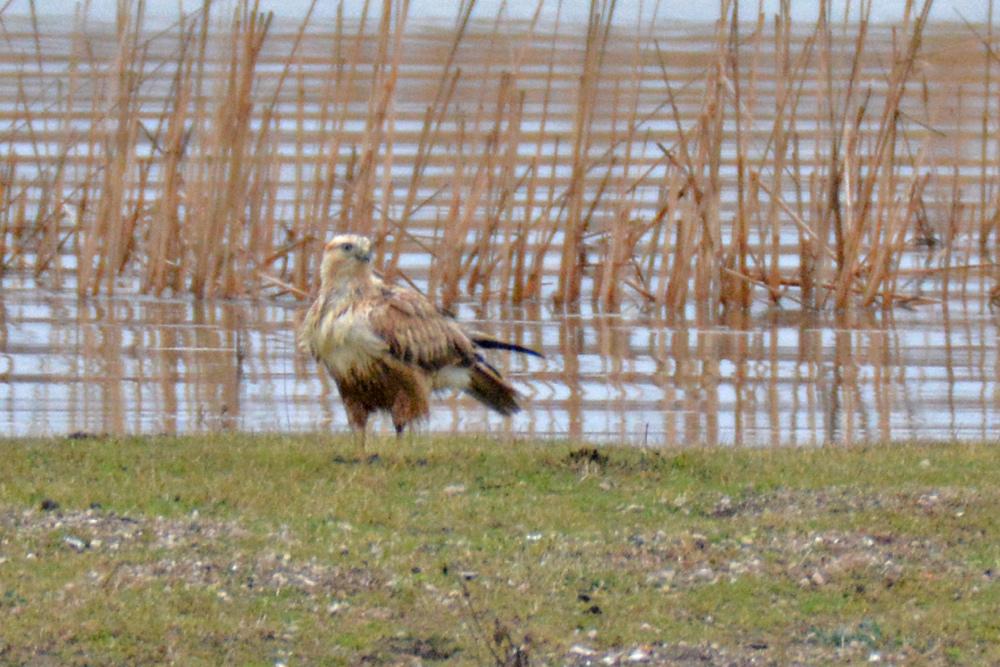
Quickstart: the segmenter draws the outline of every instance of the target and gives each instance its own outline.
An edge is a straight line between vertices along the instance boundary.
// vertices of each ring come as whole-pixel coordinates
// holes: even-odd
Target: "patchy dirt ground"
[[[761,527],[753,537],[710,538],[698,531],[638,533],[602,543],[565,538],[567,550],[589,549],[623,573],[641,574],[649,585],[680,596],[722,581],[733,583],[745,577],[763,577],[797,586],[804,592],[839,586],[847,596],[887,590],[910,578],[945,578],[956,583],[953,596],[974,596],[996,584],[997,572],[971,564],[956,556],[945,538],[905,538],[884,527],[856,530],[785,531],[781,524],[805,516],[822,525],[824,515],[864,514],[933,519],[961,517],[990,501],[977,493],[936,490],[891,495],[817,490],[750,495],[737,500],[726,497],[696,508],[679,499],[676,511],[718,519],[739,517]],[[12,567],[11,558],[37,559],[101,553],[112,566],[90,569],[81,585],[101,595],[150,586],[213,590],[220,599],[294,591],[327,614],[364,614],[373,618],[393,616],[392,608],[366,606],[366,593],[386,586],[401,574],[380,568],[342,567],[318,559],[298,560],[280,551],[282,535],[262,536],[263,550],[233,551],[232,545],[255,537],[236,521],[205,520],[196,515],[179,519],[122,516],[96,507],[85,511],[64,511],[48,500],[38,509],[0,511],[0,567]],[[806,636],[787,642],[760,636],[732,645],[661,642],[603,648],[583,634],[568,641],[569,648],[555,655],[520,639],[500,623],[480,637],[485,654],[497,665],[562,664],[580,667],[587,665],[800,665],[856,663],[950,665],[945,642],[917,651],[908,646],[892,652],[872,647],[863,627],[851,626],[839,642]],[[426,637],[389,637],[357,652],[356,664],[411,664],[448,662],[462,654],[461,646],[440,634]],[[0,645],[0,660],[6,664],[40,665],[49,663],[9,636]],[[28,601],[5,600],[2,614],[17,614]],[[9,555],[14,535],[18,544],[36,546],[17,556]],[[987,536],[970,532],[961,536],[965,547]],[[59,653],[48,645],[44,654]]]

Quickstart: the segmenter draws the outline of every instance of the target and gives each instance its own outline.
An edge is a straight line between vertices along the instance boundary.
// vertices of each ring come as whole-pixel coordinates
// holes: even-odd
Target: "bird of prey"
[[[348,234],[335,236],[325,247],[321,267],[321,286],[318,296],[307,312],[298,335],[299,345],[321,363],[335,380],[352,428],[359,433],[363,450],[367,421],[372,412],[389,412],[398,437],[412,421],[429,414],[429,394],[436,389],[459,388],[498,413],[508,416],[521,410],[517,392],[483,356],[480,349],[503,349],[536,356],[542,356],[534,350],[464,329],[450,314],[439,308],[416,290],[387,284],[373,272],[371,242],[364,236]]]

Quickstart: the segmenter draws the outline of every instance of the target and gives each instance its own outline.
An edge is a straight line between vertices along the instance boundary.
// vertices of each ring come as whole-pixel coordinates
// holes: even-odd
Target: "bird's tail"
[[[530,348],[498,339],[487,334],[477,331],[467,332],[471,341],[479,348],[486,349],[500,349],[535,356],[541,358],[545,358],[542,354]]]
[[[505,416],[518,412],[521,408],[517,401],[517,391],[508,383],[491,367],[487,363],[479,362],[472,365],[469,369],[470,382],[466,390],[469,394],[488,407]]]

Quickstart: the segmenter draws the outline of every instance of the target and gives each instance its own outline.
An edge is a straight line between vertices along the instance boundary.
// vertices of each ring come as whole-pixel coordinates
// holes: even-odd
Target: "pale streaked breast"
[[[321,320],[317,329],[313,348],[316,355],[322,359],[332,373],[339,375],[347,375],[360,369],[369,367],[373,360],[384,354],[386,347],[385,343],[371,331],[367,318],[355,308],[348,306],[328,312]]]

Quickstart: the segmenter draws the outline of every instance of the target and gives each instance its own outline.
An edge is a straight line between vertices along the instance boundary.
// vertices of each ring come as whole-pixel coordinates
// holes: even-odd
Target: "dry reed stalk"
[[[305,220],[307,216],[314,219],[318,212],[310,204],[315,204],[315,200],[309,194],[315,194],[316,188],[311,188],[308,179],[308,172],[312,171],[314,175],[320,172],[317,163],[296,159],[293,166],[293,187],[294,195],[290,225],[291,229],[302,230],[309,225]],[[308,103],[306,95],[306,82],[300,56],[297,63],[296,100],[293,112],[295,129],[293,141],[296,156],[305,156],[307,143],[311,144],[308,127],[306,111]]]
[[[580,297],[586,254],[584,242],[587,230],[584,214],[585,178],[587,172],[593,122],[600,81],[601,67],[611,29],[613,12],[615,4],[614,0],[591,0],[590,12],[586,36],[583,65],[577,97],[573,125],[572,176],[567,193],[568,197],[567,216],[563,227],[562,266],[554,299],[556,305],[565,306],[576,304]]]
[[[661,308],[666,307],[668,303],[668,289],[671,284],[670,276],[672,268],[671,257],[673,257],[673,267],[676,267],[682,243],[680,237],[679,201],[683,181],[681,170],[668,164],[667,168],[665,189],[661,191],[662,204],[660,217],[662,221],[664,240],[660,246],[662,256],[656,282],[657,288],[654,297],[654,303]],[[673,244],[670,239],[670,229],[675,231]]]
[[[649,294],[648,301],[655,305],[659,304],[658,278],[659,274],[658,265],[665,263],[665,250],[664,245],[669,211],[667,207],[669,194],[667,176],[670,172],[668,165],[664,170],[663,176],[657,190],[656,213],[649,227],[649,236],[645,256],[636,258],[645,291]],[[639,262],[644,262],[644,266],[640,266]]]
[[[403,42],[404,30],[408,13],[409,0],[398,0],[395,7],[390,76],[386,86],[386,94],[387,100],[385,118],[386,127],[383,152],[385,157],[382,167],[382,202],[377,240],[384,239],[389,232],[390,216],[394,198],[394,189],[392,181],[392,168],[394,163],[393,148],[396,115],[395,90],[404,55]],[[393,263],[398,262],[398,255],[393,254]]]
[[[37,224],[40,229],[41,238],[36,250],[34,273],[37,278],[48,273],[53,279],[51,285],[58,287],[62,285],[62,249],[69,236],[78,232],[76,224],[71,225],[72,229],[68,232],[63,229],[64,222],[71,218],[70,208],[66,202],[67,196],[73,189],[67,179],[70,154],[73,150],[75,133],[73,129],[74,102],[80,86],[79,62],[72,58],[65,78],[58,83],[56,105],[59,120],[61,140],[55,163],[43,173],[38,202]],[[39,64],[39,76],[43,75],[38,20],[32,8],[32,30],[36,59]],[[79,11],[74,17],[74,25],[79,25]],[[0,259],[5,259],[5,253],[0,253]],[[30,112],[27,119],[30,125]]]
[[[428,293],[441,295],[445,292],[443,285],[450,284],[450,299],[457,299],[457,281],[453,279],[448,282],[447,277],[454,274],[461,261],[461,248],[465,238],[458,236],[458,222],[461,217],[463,192],[465,191],[466,172],[464,151],[466,146],[464,138],[466,125],[464,118],[458,118],[457,136],[455,148],[450,159],[451,169],[448,180],[448,187],[450,191],[450,201],[447,210],[440,212],[435,221],[434,238],[449,238],[449,244],[434,256],[437,261],[431,264],[428,279]]]
[[[398,268],[398,261],[403,252],[403,243],[407,239],[406,222],[429,202],[416,200],[423,180],[424,174],[429,165],[433,148],[441,134],[447,108],[455,93],[459,80],[460,71],[456,69],[450,73],[450,64],[444,68],[439,84],[439,93],[434,102],[425,112],[417,144],[417,148],[407,192],[404,201],[402,214],[393,235],[392,259],[391,263],[383,265],[383,270],[391,280]],[[449,58],[455,57],[453,52]]]
[[[702,242],[703,227],[700,219],[703,213],[701,205],[702,198],[698,192],[697,185],[692,177],[690,182],[689,196],[685,197],[677,208],[677,225],[674,260],[671,275],[665,297],[665,306],[672,312],[680,313],[684,311],[693,280],[696,254]]]
[[[273,134],[280,125],[280,112],[281,96],[294,64],[301,62],[299,56],[305,33],[318,0],[312,0],[292,39],[292,46],[284,57],[283,67],[274,84],[274,92],[262,108],[258,131],[252,138],[253,145],[249,147],[252,167],[247,174],[246,225],[242,241],[229,264],[228,283],[224,291],[229,294],[244,293],[245,286],[254,283],[259,271],[268,265],[262,259],[285,255],[277,249],[277,200],[282,166],[279,158],[278,143],[281,139],[274,139]],[[299,171],[295,180],[294,197],[296,211],[312,200],[307,191],[304,175]],[[305,134],[304,121],[304,109],[306,102],[300,93],[295,111],[298,128],[296,134],[297,141]],[[295,167],[303,165],[304,151],[300,149],[296,154]],[[303,225],[292,224],[294,229],[301,229]],[[249,293],[256,297],[257,289]]]
[[[657,57],[667,94],[667,104],[670,109],[677,139],[674,145],[680,158],[662,144],[657,144],[666,159],[670,186],[663,218],[666,222],[668,231],[672,225],[675,230],[672,258],[669,252],[664,253],[660,278],[660,286],[657,296],[660,305],[675,313],[682,312],[691,273],[692,257],[696,247],[695,222],[700,214],[700,204],[705,198],[695,174],[695,165],[689,149],[690,134],[685,130],[676,95],[671,84],[671,76],[663,53],[657,43]],[[683,208],[679,207],[680,200],[686,193]],[[671,246],[667,244],[665,248],[668,252]]]
[[[27,197],[22,195],[17,197],[14,215],[9,227],[12,239],[17,242],[18,248],[9,254],[8,264],[14,261],[23,261],[23,244],[21,241],[25,235],[25,231],[28,227],[27,218]]]
[[[312,274],[317,270],[325,237],[324,229],[331,215],[334,188],[336,184],[336,168],[339,161],[339,139],[342,135],[336,123],[336,117],[332,112],[334,107],[335,91],[343,76],[344,60],[341,51],[344,42],[343,27],[343,4],[339,3],[337,9],[335,26],[331,41],[330,66],[326,69],[319,86],[318,107],[318,116],[315,121],[319,131],[316,156],[310,187],[311,191],[301,210],[296,206],[295,215],[302,218],[298,225],[285,226],[287,259],[283,260],[286,268],[290,260],[291,269],[283,273],[296,291],[308,294]],[[304,96],[307,79],[305,69],[302,65],[300,92]],[[301,104],[301,111],[305,109],[305,99]]]
[[[520,305],[525,302],[527,286],[527,270],[529,251],[529,240],[534,227],[537,190],[537,176],[539,172],[539,159],[536,154],[524,175],[525,183],[525,198],[522,208],[522,215],[511,228],[506,244],[509,249],[509,258],[503,265],[504,269],[501,279],[501,284],[509,287],[509,302],[514,305]]]
[[[405,24],[408,5],[406,1],[383,0],[381,10],[373,66],[368,82],[368,98],[364,129],[362,133],[359,156],[350,186],[350,196],[345,196],[345,202],[351,205],[341,211],[341,230],[370,234],[378,229],[375,222],[376,196],[380,166],[386,160],[391,166],[391,148],[389,128],[389,120],[394,108],[395,92],[402,52],[398,45],[399,34]],[[382,234],[377,234],[376,243],[381,245],[384,229],[388,222],[386,213],[382,221]],[[391,203],[390,199],[383,201],[383,211],[387,212]],[[392,188],[387,188],[382,196],[391,198]]]
[[[562,5],[560,1],[549,45],[545,81],[542,97],[538,136],[531,173],[537,175],[528,184],[528,198],[525,210],[525,227],[540,239],[534,245],[534,254],[526,276],[522,274],[515,286],[513,303],[522,303],[540,296],[545,258],[558,232],[558,222],[561,216],[561,207],[555,216],[551,215],[556,208],[554,188],[549,187],[547,201],[539,207],[539,214],[534,216],[535,185],[541,172],[539,166],[543,163],[544,151],[549,135],[548,123],[550,118],[557,49],[557,35],[559,31]],[[560,143],[557,135],[553,141],[552,156],[548,172],[554,176],[557,172]],[[528,260],[523,254],[518,254],[519,268]]]
[[[295,253],[293,285],[300,291],[307,293],[315,280],[328,232],[329,223],[334,217],[334,201],[337,184],[337,172],[340,167],[342,147],[347,136],[345,131],[354,97],[355,86],[360,74],[367,28],[368,6],[366,1],[349,54],[346,58],[342,47],[346,43],[343,3],[338,4],[332,51],[333,65],[324,79],[321,95],[320,127],[324,135],[317,158],[320,164],[314,179],[314,207],[305,217],[305,226],[291,231],[300,233],[292,244],[297,245],[302,241],[300,251]],[[346,230],[349,220],[355,155],[354,151],[344,165],[344,175],[341,179],[342,196],[340,202],[339,230]]]
[[[754,123],[753,111],[757,66],[755,61],[749,68],[749,102],[744,101],[742,82],[743,67],[740,56],[741,51],[739,2],[732,2],[728,33],[724,54],[724,65],[720,64],[720,76],[727,92],[731,95],[735,129],[736,213],[731,225],[732,238],[728,250],[723,249],[720,233],[717,249],[719,265],[723,268],[745,276],[748,272],[750,207],[747,196],[746,187],[748,154],[751,132],[744,130],[744,124],[752,128]],[[742,310],[749,308],[751,296],[749,283],[745,281],[732,281],[726,270],[719,274],[719,297],[721,307],[725,310],[731,309]],[[760,36],[764,18],[760,14],[753,39],[754,49],[758,61],[761,45]],[[714,191],[721,194],[721,187],[714,187]]]
[[[472,167],[475,171],[472,177],[469,191],[460,185],[465,181],[462,175],[469,169],[463,158],[455,167],[456,178],[463,179],[454,183],[453,191],[452,207],[445,225],[446,232],[444,238],[451,240],[437,257],[441,266],[440,276],[441,286],[441,302],[444,308],[449,308],[458,301],[465,243],[484,198],[488,186],[489,174],[488,161]]]
[[[829,4],[825,1],[820,3],[820,12],[814,32],[818,55],[818,64],[816,71],[814,104],[817,110],[812,136],[813,154],[809,171],[810,177],[811,228],[816,232],[817,243],[804,243],[810,262],[804,269],[808,274],[808,279],[803,282],[811,288],[820,280],[824,279],[826,264],[824,254],[817,245],[827,246],[831,229],[839,240],[840,190],[840,157],[839,136],[836,130],[836,116],[833,92],[833,44],[832,29],[829,18]],[[821,309],[828,294],[812,294],[807,303]],[[823,156],[823,146],[828,146],[829,155]],[[862,21],[859,27],[862,31],[865,25]]]
[[[513,192],[517,186],[516,166],[521,133],[524,95],[517,87],[516,72],[502,71],[495,101],[492,105],[495,109],[489,129],[485,132],[485,141],[480,159],[486,179],[485,191],[482,197],[482,212],[478,214],[484,223],[468,228],[473,237],[470,253],[455,277],[456,282],[465,277],[467,294],[473,295],[478,287],[481,301],[485,306],[492,289],[492,276],[498,261],[503,260],[503,253],[494,252],[498,236],[504,228],[510,230],[515,197]],[[478,112],[473,122],[478,129],[485,121],[485,110],[490,107],[492,90],[484,84],[490,77],[493,59],[488,57],[479,90]],[[501,31],[499,22],[494,22],[489,38],[487,52],[492,54],[499,49]]]
[[[330,222],[376,235],[388,275],[396,271],[399,257],[416,244],[432,255],[430,288],[453,302],[468,292],[480,300],[522,301],[541,297],[546,258],[561,254],[563,265],[554,297],[564,306],[576,305],[589,286],[598,309],[614,310],[630,287],[640,298],[679,312],[694,302],[740,310],[762,291],[779,302],[797,286],[806,305],[892,304],[898,298],[899,255],[921,211],[925,188],[914,180],[925,154],[908,148],[922,137],[906,135],[908,84],[921,43],[923,13],[909,26],[884,85],[887,95],[866,100],[862,86],[877,50],[868,45],[867,13],[856,31],[834,40],[827,4],[815,30],[800,43],[789,25],[787,1],[774,21],[773,58],[765,61],[765,24],[760,17],[753,35],[740,37],[738,8],[730,2],[714,34],[711,52],[670,63],[659,53],[667,92],[652,104],[638,37],[632,45],[632,69],[622,65],[628,47],[608,39],[613,2],[594,2],[581,62],[572,62],[567,36],[553,34],[548,55],[530,45],[534,28],[511,50],[513,69],[497,72],[505,37],[498,26],[467,39],[465,21],[450,39],[450,54],[432,61],[442,69],[397,90],[404,39],[405,3],[383,1],[378,29],[346,38],[341,12],[330,54],[335,64],[313,79],[295,46],[278,74],[258,71],[266,24],[246,2],[235,16],[225,73],[213,54],[219,41],[206,15],[180,29],[171,59],[170,92],[157,116],[146,99],[147,45],[124,17],[118,66],[102,73],[95,55],[93,80],[68,79],[75,91],[100,87],[104,95],[88,115],[74,93],[54,105],[67,128],[87,114],[92,122],[81,138],[96,159],[50,148],[35,94],[19,93],[19,106],[34,113],[25,122],[21,145],[34,146],[34,162],[48,161],[38,180],[22,185],[17,158],[7,158],[2,260],[8,266],[14,253],[36,253],[36,271],[47,271],[68,239],[79,241],[80,291],[109,291],[120,273],[136,266],[144,289],[158,293],[188,289],[200,296],[254,294],[262,281],[308,293]],[[412,132],[396,121],[409,113],[398,99],[426,82],[433,98]],[[661,158],[645,156],[644,124],[668,121],[677,128]],[[952,223],[964,225],[974,217],[960,202],[969,177],[960,174],[952,159]],[[552,102],[561,86],[579,74],[579,101],[566,114]],[[479,93],[470,97],[455,58],[466,46],[483,54],[465,67]],[[417,215],[444,203],[432,240],[415,238],[412,223],[433,226],[433,214]],[[87,230],[77,238],[62,217],[69,195]],[[547,74],[521,82],[521,65],[546,56]],[[798,266],[786,275],[788,231],[798,231]],[[298,67],[300,95],[277,97],[294,65]],[[796,130],[814,112],[804,92],[816,81],[816,129]],[[552,119],[572,126],[572,147],[549,127]],[[980,146],[979,181],[998,169]],[[359,100],[366,106],[364,131],[350,129]],[[975,215],[981,236],[994,219],[980,211]],[[403,165],[411,172],[402,188],[391,176]],[[773,75],[776,91],[765,99],[763,81]],[[257,78],[278,90],[265,100]],[[283,140],[297,155],[283,157],[276,148]],[[979,207],[984,208],[988,186],[979,185]],[[305,24],[287,39],[303,40]],[[705,78],[689,72],[708,63]],[[416,158],[399,148],[416,144]],[[32,85],[24,69],[22,89]]]
[[[714,40],[716,49],[713,66],[707,82],[695,137],[697,153],[695,157],[693,173],[695,177],[693,192],[697,201],[696,218],[700,224],[697,247],[694,253],[693,283],[694,297],[698,304],[719,304],[722,240],[720,213],[722,151],[725,145],[726,73],[728,50],[731,46],[729,21],[736,3],[723,0],[721,19],[716,24]]]
[[[920,175],[920,169],[914,169],[906,197],[907,206],[904,215],[904,223],[898,226],[893,241],[893,253],[894,261],[885,279],[885,301],[890,303],[896,299],[887,296],[903,293],[898,282],[903,277],[898,258],[904,251],[907,245],[907,235],[911,225],[918,223],[922,214],[924,193],[930,181],[930,173]],[[923,160],[918,160],[919,165]]]
[[[857,112],[853,124],[844,126],[842,139],[843,153],[841,157],[842,171],[838,180],[842,184],[843,192],[842,198],[843,208],[835,218],[837,222],[837,272],[834,277],[834,305],[836,311],[843,311],[851,305],[849,300],[854,285],[855,265],[861,250],[860,244],[863,239],[863,231],[858,213],[861,204],[856,204],[857,191],[862,177],[862,158],[858,145],[860,132],[867,103],[867,98]]]
[[[769,142],[773,162],[771,184],[774,193],[780,198],[784,190],[783,185],[788,154],[790,134],[787,128],[787,117],[795,115],[793,106],[798,100],[793,101],[791,54],[791,44],[789,6],[787,0],[782,2],[779,14],[774,17],[774,75],[775,87],[774,98],[775,112]],[[773,197],[769,197],[766,218],[766,233],[770,231],[770,238],[762,238],[762,245],[770,250],[768,261],[770,265],[766,281],[771,299],[775,302],[781,280],[780,264],[781,258],[781,225],[779,202]]]
[[[885,216],[885,207],[891,203],[895,193],[895,150],[899,117],[899,108],[916,61],[932,0],[925,0],[919,14],[915,20],[906,51],[894,59],[894,66],[888,82],[888,92],[873,150],[874,158],[867,166],[867,176],[860,182],[859,199],[859,218],[866,221],[876,187],[881,187],[881,192],[876,204],[881,210],[876,209],[871,241],[876,245],[874,253],[879,253],[882,236],[882,222]],[[870,279],[862,300],[862,305],[871,305],[878,283]]]
[[[990,102],[993,92],[993,71],[994,59],[992,55],[994,39],[994,1],[990,0],[987,4],[986,27],[986,35],[981,41],[985,53],[982,84],[983,88],[984,109],[980,117],[980,130],[982,139],[980,143],[979,222],[979,254],[986,254],[988,241],[996,223],[996,217],[988,214],[991,190],[997,190],[991,176],[997,165],[990,160],[990,142],[985,138],[990,136],[990,126],[992,119],[990,111]],[[994,279],[1000,284],[1000,266]]]
[[[229,34],[229,53],[224,68],[219,68],[215,95],[218,105],[201,129],[201,160],[207,164],[201,181],[188,184],[192,209],[185,224],[197,228],[191,235],[198,247],[191,269],[189,289],[198,298],[219,295],[230,297],[244,294],[248,285],[242,285],[235,268],[235,261],[245,240],[247,231],[247,204],[251,194],[249,186],[254,166],[250,153],[255,139],[251,127],[254,102],[254,74],[273,15],[259,14],[256,0],[253,5],[244,2],[238,9]]]
[[[498,156],[506,143],[503,138],[505,124],[509,131],[512,121],[519,127],[520,120],[506,120],[511,113],[516,117],[520,113],[513,102],[516,98],[512,77],[506,73],[502,75],[496,100],[490,104],[491,90],[486,84],[493,59],[488,57],[479,87],[476,111],[468,122],[473,130],[466,135],[466,124],[462,118],[462,136],[470,137],[475,144],[483,142],[482,148],[472,147],[478,154],[472,157],[463,151],[462,160],[454,162],[456,172],[453,177],[451,205],[443,226],[444,232],[442,238],[449,240],[437,255],[440,266],[438,276],[442,302],[448,308],[458,300],[463,277],[468,279],[467,292],[471,293],[484,273],[491,273],[489,248],[492,244],[492,236],[497,227],[499,214],[494,215],[492,204],[500,199],[496,192],[495,166],[503,162]],[[499,26],[495,23],[489,35],[487,54],[492,53],[498,40]],[[488,131],[483,129],[491,105],[494,110]],[[472,236],[472,252],[463,260],[470,235]],[[471,183],[468,198],[463,197],[463,182]],[[473,224],[477,218],[485,218],[485,223],[480,225]],[[452,56],[459,45],[457,40],[452,45]],[[505,197],[502,206],[508,206],[511,200]],[[483,289],[489,292],[488,280]],[[464,172],[472,172],[471,180]],[[468,18],[463,14],[463,25]]]
[[[4,273],[9,263],[10,259],[8,255],[9,249],[8,237],[11,231],[11,213],[14,209],[12,194],[12,173],[10,157],[0,160],[0,278]]]
[[[981,153],[983,164],[982,171],[985,175],[988,171],[993,175],[991,205],[993,210],[992,214],[980,233],[980,251],[986,248],[988,238],[1000,229],[1000,189],[995,180],[1000,173],[1000,133],[986,131],[991,122],[996,123],[997,119],[992,116],[990,110],[990,91],[989,84],[992,80],[992,62],[996,56],[993,43],[994,0],[989,0],[987,13],[988,25],[987,39],[985,47],[987,66],[984,72],[986,83],[984,95],[986,101],[983,115],[983,137]],[[990,292],[990,305],[996,304],[1000,295],[1000,264],[992,270],[994,285]],[[995,135],[997,141],[992,150],[996,157],[987,165],[987,155],[991,152],[987,145],[986,136]],[[981,203],[984,220],[987,208],[987,195],[984,187],[981,196]]]
[[[640,146],[638,139],[640,129],[646,119],[640,117],[640,106],[642,87],[642,61],[643,45],[641,34],[637,32],[632,44],[627,91],[623,92],[621,80],[616,80],[615,87],[616,99],[612,114],[612,127],[625,126],[624,132],[616,134],[612,149],[621,145],[620,174],[617,178],[617,195],[613,204],[612,221],[613,227],[610,242],[606,243],[607,256],[600,264],[601,269],[595,294],[598,307],[604,311],[619,310],[622,296],[619,283],[628,285],[644,299],[650,301],[656,299],[641,268],[639,244],[650,232],[653,239],[658,237],[664,212],[659,210],[649,223],[644,224],[634,212],[642,206],[635,201],[636,194],[655,167],[663,163],[657,159],[653,165],[633,176],[633,169],[638,170],[640,166],[633,151],[640,150],[644,153],[649,144],[648,140]],[[655,240],[645,250],[647,257],[646,275],[651,274],[656,245]],[[634,282],[621,274],[627,271],[636,273]],[[618,111],[622,106],[627,110],[623,118],[619,118]],[[628,102],[622,103],[619,98],[626,98]],[[616,159],[612,156],[612,166]]]
[[[538,154],[526,165],[521,178],[517,178],[516,173],[518,165],[519,146],[524,140],[521,132],[527,95],[525,91],[519,89],[518,94],[516,118],[511,119],[518,132],[509,132],[507,139],[504,182],[504,198],[508,201],[503,226],[503,247],[507,249],[498,256],[500,274],[497,283],[503,290],[503,300],[515,304],[522,304],[524,297],[526,256],[528,251],[528,239],[533,213],[539,162]],[[522,37],[523,45],[515,57],[510,79],[515,83],[520,82],[521,68],[529,55],[545,0],[539,0],[526,32]],[[522,187],[526,191],[519,217],[515,212],[515,192]],[[540,138],[535,151],[540,151],[542,147]]]
[[[619,294],[616,283],[622,278],[620,272],[623,261],[622,256],[628,243],[627,232],[631,224],[629,208],[624,191],[619,182],[615,195],[615,212],[610,225],[610,232],[602,232],[603,243],[602,254],[596,262],[596,288],[592,300],[601,312],[608,312],[617,308],[619,301]],[[613,159],[611,166],[613,169],[616,163]]]
[[[471,296],[478,290],[482,306],[490,299],[492,288],[492,276],[498,261],[502,261],[503,253],[494,252],[499,234],[510,227],[514,202],[513,190],[516,186],[516,162],[523,110],[523,96],[517,87],[517,71],[501,70],[495,102],[492,98],[493,93],[487,82],[491,80],[496,58],[486,58],[479,86],[479,109],[495,108],[490,128],[486,133],[484,151],[480,159],[485,163],[487,182],[482,212],[478,215],[484,222],[473,229],[474,238],[471,249],[461,271],[466,283],[466,293]],[[502,42],[506,48],[499,13],[495,17],[484,51],[491,54],[500,51]],[[475,123],[478,129],[486,116],[477,114]]]
[[[131,185],[132,171],[135,167],[136,143],[138,139],[138,88],[143,59],[139,46],[144,4],[143,0],[139,0],[133,7],[123,5],[118,12],[116,38],[117,51],[110,75],[106,81],[108,88],[101,105],[103,120],[98,131],[101,137],[103,161],[101,168],[101,180],[92,230],[85,237],[79,262],[78,291],[81,295],[89,294],[96,295],[103,286],[109,296],[114,293],[116,276],[124,265],[127,239],[124,228],[126,197]]]
[[[448,54],[443,65],[432,102],[426,109],[417,144],[417,149],[408,189],[404,201],[402,214],[396,232],[393,236],[392,263],[382,267],[390,279],[396,274],[398,260],[402,255],[404,241],[407,237],[406,224],[425,202],[417,202],[418,192],[426,169],[429,165],[434,146],[441,140],[443,126],[446,122],[447,110],[453,99],[458,86],[461,70],[454,66],[461,42],[466,33],[474,5],[474,1],[463,6],[460,12],[456,33],[451,41]],[[433,287],[429,291],[434,292]]]
[[[534,226],[539,230],[539,234],[542,238],[536,247],[531,267],[525,284],[524,293],[524,299],[537,298],[541,293],[541,286],[544,275],[544,261],[560,230],[560,222],[563,218],[565,210],[565,198],[561,198],[561,202],[557,203],[555,188],[548,188],[549,195]],[[558,140],[554,144],[550,166],[550,172],[556,174],[560,156],[559,150],[560,144]]]
[[[869,25],[869,16],[862,7],[863,15],[859,23],[855,54],[852,60],[851,70],[842,104],[843,111],[838,113],[834,107],[830,107],[831,168],[829,184],[831,213],[835,237],[835,255],[836,261],[833,296],[835,310],[842,311],[848,307],[855,273],[855,265],[862,236],[860,222],[865,217],[855,205],[859,198],[861,176],[861,158],[857,148],[860,131],[872,90],[869,85],[864,99],[853,113],[851,109],[860,74],[863,53]],[[828,72],[830,79],[828,86],[832,89],[833,69]],[[859,206],[864,207],[864,199],[869,193],[860,195],[862,201]],[[870,3],[866,6],[870,13]]]
[[[627,199],[626,182],[629,164],[628,154],[621,160],[612,154],[607,172],[609,176],[620,170],[622,175],[614,177],[614,194],[610,224],[606,223],[600,231],[602,242],[599,248],[600,254],[595,263],[595,289],[591,300],[601,312],[606,312],[616,309],[618,305],[617,281],[621,279],[620,272],[621,257],[625,251],[627,230],[631,223]],[[620,93],[620,82],[616,79],[614,83],[614,101],[612,108],[611,127],[618,127],[620,121],[617,115]],[[631,146],[627,143],[626,153]]]
[[[522,183],[517,175],[518,159],[518,147],[522,140],[522,121],[524,113],[525,93],[516,87],[516,77],[504,75],[501,80],[496,129],[501,131],[498,141],[499,159],[499,169],[486,224],[480,231],[474,254],[476,261],[472,267],[467,283],[467,289],[470,294],[479,286],[481,306],[485,306],[492,296],[493,274],[501,263],[504,267],[496,284],[504,288],[502,301],[509,302],[509,296],[506,292],[509,282],[513,245],[521,235],[517,232],[524,226],[515,224],[516,191]],[[497,242],[498,237],[511,240],[510,250],[503,252]]]
[[[951,250],[956,242],[956,235],[961,226],[960,222],[963,206],[961,199],[961,190],[957,164],[953,169],[951,193],[951,203],[948,220],[948,224],[943,241],[943,249]],[[942,281],[941,293],[943,299],[948,299],[950,291],[952,274],[951,267],[952,252],[943,252]]]
[[[789,168],[786,153],[791,150],[789,179],[792,184],[794,200],[793,220],[805,220],[808,193],[808,206],[814,207],[818,198],[813,193],[814,173],[804,174],[801,150],[801,134],[797,128],[798,112],[805,98],[805,87],[808,80],[806,69],[815,51],[816,31],[807,36],[800,53],[796,67],[792,70],[790,66],[791,36],[791,21],[787,11],[790,5],[784,3],[784,13],[776,18],[776,23],[782,27],[782,36],[778,40],[782,54],[777,58],[780,65],[779,78],[789,77],[798,82],[793,93],[791,85],[783,89],[787,96],[780,106],[780,115],[788,124],[773,132],[776,160],[780,154],[781,169],[775,168],[776,187],[784,182],[784,172]],[[828,238],[816,228],[822,224],[822,215],[807,216],[813,222],[808,234],[798,229],[800,301],[808,308],[815,308],[814,291],[816,264],[822,246],[818,238]],[[780,239],[780,230],[773,230],[773,234]],[[772,259],[776,263],[779,258],[776,254]]]
[[[183,18],[180,28],[179,50],[176,57],[175,73],[171,84],[170,107],[165,110],[166,124],[162,145],[163,159],[162,167],[163,173],[160,196],[150,215],[150,242],[147,250],[148,264],[143,290],[162,295],[168,288],[175,293],[181,291],[184,259],[181,218],[184,180],[182,170],[189,135],[186,130],[186,123],[190,113],[193,94],[193,60],[190,56],[190,49],[195,43],[197,23],[186,26]]]

